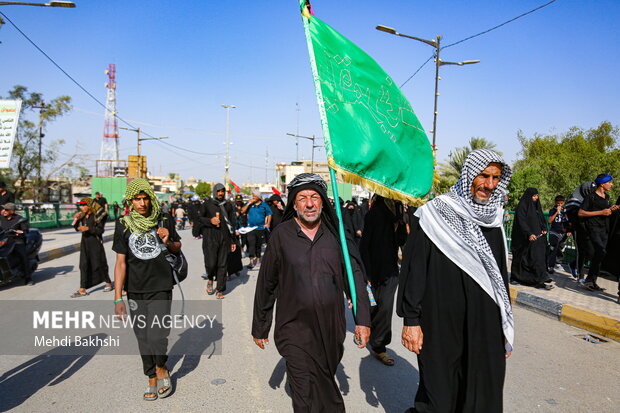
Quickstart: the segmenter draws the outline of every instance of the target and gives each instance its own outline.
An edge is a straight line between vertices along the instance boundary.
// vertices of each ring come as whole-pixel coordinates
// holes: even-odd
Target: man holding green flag
[[[346,330],[344,291],[350,290],[344,269],[344,258],[341,252],[336,227],[337,223],[334,211],[327,198],[327,185],[318,175],[305,173],[297,176],[288,186],[288,202],[281,222],[272,234],[265,253],[258,277],[255,295],[252,334],[254,342],[263,350],[269,342],[268,337],[271,326],[273,310],[277,299],[274,339],[278,351],[285,359],[295,412],[345,412],[344,401],[335,380],[336,370],[343,355]],[[370,335],[370,309],[368,295],[359,294],[356,301],[355,336],[359,348],[364,348]],[[365,280],[361,258],[351,238],[349,239],[350,255],[357,291],[364,292]]]

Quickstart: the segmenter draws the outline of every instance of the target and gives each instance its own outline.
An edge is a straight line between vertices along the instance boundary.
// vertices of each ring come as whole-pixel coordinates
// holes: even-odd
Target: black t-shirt
[[[106,207],[105,206],[107,203],[107,201],[105,197],[98,198],[100,199],[94,198],[94,200],[93,201],[97,203],[102,207]]]
[[[591,212],[595,211],[599,211],[610,208],[609,194],[605,194],[605,198],[600,197],[599,195],[594,192],[585,197],[581,207],[582,210]],[[586,217],[582,218],[587,228],[600,229],[608,229],[609,221],[609,216],[598,215],[600,216]]]
[[[117,253],[126,255],[126,263],[127,269],[125,285],[126,291],[133,293],[143,293],[173,290],[173,279],[172,270],[164,255],[166,248],[156,233],[157,227],[146,233],[130,233],[119,219],[116,224],[112,249]],[[175,242],[181,239],[175,229],[174,221],[169,214],[163,214],[163,227],[167,228],[170,234],[170,240]]]
[[[565,233],[568,225],[568,218],[564,212],[564,209],[561,209],[557,216],[555,217],[550,226],[550,231],[557,233]],[[549,216],[552,217],[556,212],[558,208],[554,207],[549,211]]]

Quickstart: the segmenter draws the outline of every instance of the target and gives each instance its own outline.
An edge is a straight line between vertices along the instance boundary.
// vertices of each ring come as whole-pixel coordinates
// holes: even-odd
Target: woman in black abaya
[[[545,283],[549,281],[546,269],[546,254],[547,242],[546,238],[547,224],[543,214],[539,199],[538,190],[534,188],[527,188],[517,206],[513,226],[511,248],[512,253],[511,282],[534,286],[538,288],[550,289],[554,286]]]

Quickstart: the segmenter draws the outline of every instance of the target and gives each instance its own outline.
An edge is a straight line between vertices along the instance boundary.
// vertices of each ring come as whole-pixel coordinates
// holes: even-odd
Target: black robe
[[[511,279],[525,285],[539,285],[545,282],[548,278],[546,264],[546,257],[547,241],[546,236],[541,235],[543,231],[547,231],[547,223],[542,212],[540,201],[533,202],[532,196],[539,192],[534,188],[528,188],[524,193],[516,208],[511,237],[511,248],[512,254]],[[528,241],[531,234],[540,237],[535,241]]]
[[[274,336],[275,344],[279,352],[286,360],[288,378],[292,393],[294,412],[344,412],[344,403],[334,377],[343,353],[346,330],[344,292],[349,290],[339,242],[323,222],[320,226],[313,241],[306,236],[294,219],[283,221],[273,232],[262,261],[256,288],[252,332],[253,338],[267,339],[270,330],[274,305],[277,299]],[[356,260],[352,260],[357,292],[357,309],[356,324],[370,327],[369,306],[362,269]]]
[[[393,316],[394,298],[398,282],[398,250],[405,242],[407,234],[405,225],[402,221],[402,212],[396,214],[392,213],[385,203],[383,198],[379,197],[365,217],[364,228],[360,244],[360,252],[366,272],[367,277],[371,282],[376,304],[371,310],[371,337],[369,342],[372,349],[377,353],[386,352],[386,346],[391,343],[392,335],[391,321]]]
[[[102,239],[102,235],[104,231],[104,224],[102,220],[98,222],[93,214],[82,218],[76,222],[74,226],[76,230],[80,226],[86,226],[90,229],[82,233],[80,248],[80,258],[79,262],[80,274],[80,288],[90,288],[103,282],[110,282],[106,257]]]
[[[620,211],[617,211],[612,214],[610,222],[610,229],[606,251],[607,253],[601,268],[604,271],[616,276],[620,277]],[[616,200],[616,205],[620,205],[620,197]],[[619,287],[619,293],[620,291],[620,285]]]
[[[433,412],[502,413],[503,386],[505,373],[505,352],[500,310],[492,298],[468,275],[440,251],[419,226],[417,217],[411,224],[412,236],[406,245],[400,276],[397,309],[398,315],[404,318],[404,324],[410,326],[420,325],[423,333],[423,347],[418,358],[420,373],[420,381],[415,401],[415,407],[419,413]],[[507,272],[503,236],[500,228],[480,228],[493,253],[507,288]]]

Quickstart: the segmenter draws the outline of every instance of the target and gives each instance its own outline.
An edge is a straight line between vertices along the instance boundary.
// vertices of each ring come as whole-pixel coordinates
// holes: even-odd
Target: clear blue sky
[[[118,114],[153,136],[170,136],[169,142],[193,151],[222,154],[218,156],[191,154],[154,142],[142,142],[143,153],[148,156],[149,169],[156,174],[174,172],[207,180],[223,180],[226,114],[220,103],[237,105],[231,113],[231,178],[238,183],[265,180],[265,152],[269,152],[268,178],[273,178],[273,164],[295,160],[295,139],[285,135],[297,129],[296,101],[299,105],[299,134],[322,136],[303,30],[296,0],[262,1],[75,1],[77,9],[63,9],[0,5],[1,10],[100,101],[105,101],[104,71],[109,63],[116,63]],[[605,120],[620,125],[620,29],[620,0],[559,0],[549,6],[490,33],[442,51],[441,59],[452,61],[480,59],[482,63],[464,67],[444,66],[441,70],[438,127],[439,161],[444,160],[452,148],[465,145],[470,136],[479,136],[492,140],[511,162],[520,150],[516,131],[521,130],[527,135],[565,132],[571,126],[590,128]],[[489,28],[547,2],[543,0],[406,1],[314,0],[315,14],[365,50],[401,85],[432,53],[432,47],[374,30],[377,24],[394,27],[400,32],[429,39],[441,34],[446,45]],[[11,87],[20,83],[50,99],[63,94],[73,97],[74,112],[49,127],[45,140],[63,139],[67,142],[62,152],[90,154],[90,168],[98,157],[103,129],[103,109],[69,80],[7,23],[0,30],[0,95],[4,96]],[[426,130],[432,130],[434,70],[431,60],[403,89]],[[136,133],[121,131],[121,157],[135,153]],[[300,153],[310,159],[310,141],[300,141]],[[317,152],[316,159],[326,159],[322,149]]]

